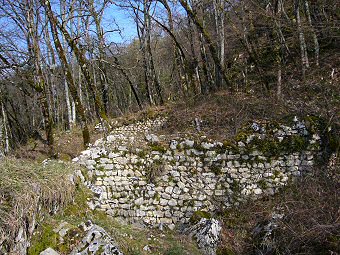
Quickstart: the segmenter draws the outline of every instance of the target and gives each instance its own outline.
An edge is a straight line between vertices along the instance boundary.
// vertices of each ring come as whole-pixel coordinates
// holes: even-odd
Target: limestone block
[[[172,194],[172,192],[174,188],[171,186],[165,188],[165,192],[169,194]]]
[[[46,249],[39,254],[41,255],[59,255],[59,253],[53,249],[49,247],[49,248]]]
[[[177,201],[175,199],[171,199],[170,201],[169,199],[168,205],[171,206],[176,206],[177,205]]]
[[[257,189],[253,189],[255,190],[253,191],[255,195],[259,195],[263,193],[262,189],[258,188],[255,188]]]
[[[168,200],[172,197],[167,193],[161,193],[161,197]]]
[[[167,205],[169,200],[167,199],[160,198],[159,204],[163,206]]]

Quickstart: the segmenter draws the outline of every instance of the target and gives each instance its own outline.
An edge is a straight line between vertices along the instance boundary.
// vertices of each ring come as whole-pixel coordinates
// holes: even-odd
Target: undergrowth
[[[0,183],[0,254],[2,249],[8,250],[12,247],[20,229],[29,236],[34,230],[33,218],[37,217],[39,213],[45,212],[49,213],[53,213],[64,206],[72,200],[74,192],[74,185],[71,185],[69,176],[74,170],[74,165],[58,161],[51,161],[44,163],[35,162],[26,160],[22,160],[11,158],[3,158],[0,163],[1,174]],[[38,210],[40,207],[40,212]]]
[[[295,182],[293,182],[279,193],[272,197],[267,197],[260,200],[247,202],[239,207],[228,210],[221,213],[221,218],[223,222],[222,241],[218,254],[223,255],[230,255],[265,254],[269,255],[290,254],[340,254],[340,182],[338,178],[331,178],[329,171],[326,167],[319,167],[314,170],[313,174],[305,176]],[[273,231],[270,237],[271,242],[269,247],[264,245],[254,233],[254,229],[258,226],[266,224],[270,222],[272,215],[275,211],[278,213],[283,213],[284,217],[277,222],[278,227]],[[339,160],[333,169],[339,177],[340,169]]]

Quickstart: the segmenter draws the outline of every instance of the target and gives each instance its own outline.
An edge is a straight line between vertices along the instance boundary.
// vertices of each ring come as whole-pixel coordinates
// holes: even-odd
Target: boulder
[[[124,255],[118,248],[116,244],[110,235],[101,227],[88,221],[86,224],[82,224],[82,228],[86,232],[80,243],[73,249],[70,255],[83,254],[97,254],[97,252],[102,252],[99,254],[106,255]],[[53,255],[55,254],[50,254]]]
[[[202,218],[199,222],[194,225],[189,227],[185,231],[188,235],[196,239],[197,242],[199,247],[205,255],[216,255],[216,250],[220,240],[221,225],[219,221],[215,219],[211,218],[211,219]]]

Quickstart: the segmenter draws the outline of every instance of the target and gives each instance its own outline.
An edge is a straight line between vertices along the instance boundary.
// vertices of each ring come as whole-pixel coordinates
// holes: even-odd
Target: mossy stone
[[[28,250],[28,255],[32,255],[39,254],[50,246],[52,249],[56,249],[59,245],[59,238],[58,234],[53,231],[53,226],[49,225],[42,225],[42,229],[43,231],[42,233],[38,235],[34,235],[31,243],[33,244]]]

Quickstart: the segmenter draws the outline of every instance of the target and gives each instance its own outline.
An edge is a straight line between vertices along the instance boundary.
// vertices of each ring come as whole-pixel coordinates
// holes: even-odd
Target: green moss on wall
[[[256,136],[248,145],[248,150],[257,150],[261,152],[266,156],[277,156],[282,154],[287,153],[301,152],[308,149],[309,143],[308,138],[298,135],[291,135],[287,137],[284,137],[282,141],[274,137],[267,137],[264,139],[260,139]]]
[[[217,249],[216,254],[217,255],[234,255],[236,254],[232,249],[224,247],[222,249],[221,247]]]
[[[259,180],[257,184],[258,184],[258,185],[262,190],[266,190],[268,188],[268,184],[266,180],[264,179],[260,179],[262,180]]]
[[[151,144],[149,145],[152,151],[157,151],[161,153],[165,153],[167,150],[165,147],[159,144]]]
[[[209,169],[217,176],[222,174],[222,167],[214,164],[212,165],[211,165]]]

